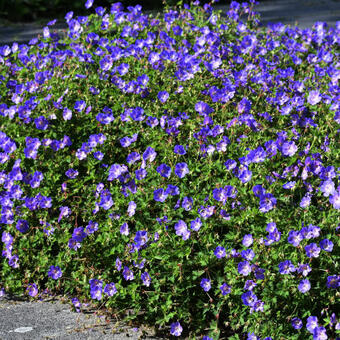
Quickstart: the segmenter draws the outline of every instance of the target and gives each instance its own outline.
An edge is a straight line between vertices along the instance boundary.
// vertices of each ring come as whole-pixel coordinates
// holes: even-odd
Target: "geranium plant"
[[[77,310],[89,300],[109,313],[151,324],[168,335],[200,339],[308,339],[336,339],[340,326],[336,313],[339,300],[339,210],[340,206],[339,159],[339,22],[334,29],[319,21],[310,30],[275,24],[263,27],[253,8],[254,2],[240,4],[233,1],[226,13],[214,11],[211,3],[202,7],[196,2],[166,9],[164,13],[155,17],[143,14],[141,6],[124,8],[119,2],[105,9],[88,0],[85,5],[92,14],[76,17],[71,11],[65,15],[69,29],[62,34],[52,30],[55,20],[48,23],[41,36],[24,45],[0,46],[0,186],[2,259],[0,286],[8,292],[26,294],[34,299],[46,291],[69,296]]]

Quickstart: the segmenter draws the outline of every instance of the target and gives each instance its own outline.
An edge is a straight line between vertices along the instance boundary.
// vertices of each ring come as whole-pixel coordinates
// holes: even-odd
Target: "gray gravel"
[[[38,340],[42,339],[79,340],[87,339],[96,340],[118,340],[157,339],[151,329],[146,327],[136,328],[132,326],[128,326],[120,321],[108,319],[104,316],[95,315],[92,310],[86,310],[81,313],[73,312],[68,304],[63,303],[57,299],[49,302],[43,301],[39,301],[31,302],[27,300],[14,299],[7,296],[0,298],[0,340]]]

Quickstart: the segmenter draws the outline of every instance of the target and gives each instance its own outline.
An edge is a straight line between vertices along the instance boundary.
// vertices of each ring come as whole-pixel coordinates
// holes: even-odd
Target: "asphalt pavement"
[[[115,319],[111,319],[104,315],[100,315],[96,310],[89,307],[85,307],[79,313],[72,310],[69,304],[65,303],[59,298],[54,298],[41,301],[30,301],[21,297],[10,297],[7,295],[0,297],[0,340],[84,340],[134,340],[141,339],[156,340],[161,338],[155,337],[152,328],[146,327],[136,327]]]
[[[255,10],[261,14],[261,22],[265,25],[271,22],[280,22],[287,25],[293,25],[297,24],[301,29],[312,27],[315,22],[320,21],[326,22],[330,26],[335,26],[337,21],[340,21],[340,0],[269,0],[261,1],[255,6]],[[38,35],[42,35],[42,28],[46,25],[33,23],[10,23],[2,24],[0,20],[0,45],[9,44],[15,42],[22,43],[26,43],[30,40]],[[214,8],[224,11],[228,10],[229,4],[223,4],[223,0],[221,0]],[[52,28],[60,31],[68,27],[66,24],[58,21]]]

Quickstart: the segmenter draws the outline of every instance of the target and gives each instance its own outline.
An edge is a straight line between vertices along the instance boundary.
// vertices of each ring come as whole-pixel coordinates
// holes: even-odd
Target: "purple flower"
[[[310,266],[307,264],[300,264],[297,270],[297,272],[303,275],[303,276],[307,276],[311,270]]]
[[[252,177],[252,172],[249,170],[245,168],[241,170],[240,171],[238,177],[241,181],[241,182],[245,184],[246,183],[250,181]]]
[[[301,199],[300,206],[302,208],[306,208],[310,205],[311,201],[311,196],[307,194],[308,195],[306,195]]]
[[[13,238],[11,234],[6,232],[4,232],[2,233],[2,237],[1,239],[3,243],[7,246],[11,245],[13,242]]]
[[[79,173],[78,171],[71,168],[65,172],[65,175],[71,179],[75,179],[78,175]]]
[[[338,330],[339,330],[340,323],[338,322],[337,317],[335,313],[332,313],[331,317],[330,318],[330,324],[329,322],[330,326],[331,326],[335,325],[335,329]]]
[[[237,166],[237,162],[231,159],[227,160],[224,164],[226,166],[227,170],[232,170]]]
[[[107,296],[112,297],[115,293],[116,295],[117,291],[116,287],[114,283],[108,283],[110,284],[106,284],[104,288],[104,292]]]
[[[132,271],[126,266],[125,266],[123,270],[123,275],[124,279],[128,281],[129,280],[134,280],[134,275]]]
[[[282,144],[282,153],[284,156],[288,156],[291,157],[296,153],[298,149],[294,141],[287,141]]]
[[[219,259],[224,257],[226,256],[226,252],[224,247],[220,246],[217,246],[214,251],[215,256]]]
[[[87,0],[85,4],[85,6],[88,10],[91,6],[92,7],[94,0]]]
[[[122,76],[128,73],[130,65],[129,67],[129,64],[125,63],[120,64],[117,68],[117,70],[121,76]]]
[[[251,163],[260,163],[265,161],[266,157],[266,153],[264,149],[261,146],[254,150],[251,150],[246,157],[247,161],[248,161]]]
[[[251,308],[250,312],[252,313],[253,311],[257,312],[261,311],[262,313],[264,310],[264,302],[260,300],[257,300]]]
[[[24,149],[24,153],[26,158],[36,159],[37,155],[37,152],[41,144],[41,143],[38,138],[25,137],[27,138],[25,140],[26,144],[26,148]]]
[[[327,288],[331,288],[335,289],[339,287],[340,287],[340,275],[331,275],[333,276],[328,276],[327,279]]]
[[[299,246],[300,243],[303,239],[303,237],[299,231],[297,231],[291,230],[288,235],[288,242],[294,246],[295,247]]]
[[[160,91],[158,94],[158,99],[159,99],[161,103],[165,103],[169,97],[169,93],[165,91]]]
[[[301,280],[298,286],[299,291],[303,293],[305,293],[310,290],[311,286],[310,281],[308,279],[305,279]]]
[[[330,180],[323,181],[320,187],[320,191],[322,192],[324,197],[327,197],[334,194],[335,192],[335,185],[333,181],[329,179]]]
[[[137,206],[135,202],[134,201],[130,201],[129,203],[128,210],[127,209],[129,217],[133,216],[135,213],[136,208]]]
[[[58,219],[58,223],[59,223],[62,217],[67,216],[65,217],[69,216],[70,212],[71,214],[71,209],[66,206],[63,206],[58,209],[60,209],[60,213]]]
[[[166,199],[168,195],[168,193],[167,195],[163,188],[161,188],[159,189],[154,190],[153,196],[155,201],[162,202],[164,202]]]
[[[63,111],[63,118],[66,122],[66,120],[71,120],[72,116],[72,111],[66,107],[65,107]]]
[[[174,336],[180,336],[183,330],[183,329],[180,324],[179,322],[174,322],[176,323],[172,323],[171,326],[170,334]]]
[[[199,114],[204,115],[204,114],[207,115],[213,112],[214,110],[206,103],[201,101],[195,104],[195,109]]]
[[[174,148],[174,153],[181,155],[187,154],[186,153],[186,152],[185,148],[181,145],[176,145]]]
[[[253,243],[253,238],[251,234],[246,234],[243,238],[242,244],[244,245],[242,246],[248,247],[252,245]]]
[[[40,130],[46,130],[48,127],[49,121],[43,116],[41,116],[37,118],[36,117],[34,121],[37,129]]]
[[[207,207],[201,206],[202,207],[198,208],[198,212],[202,218],[206,219],[205,220],[211,217],[215,212],[215,206],[210,206],[208,205]]]
[[[19,266],[19,257],[16,255],[14,255],[8,254],[7,258],[10,260],[8,262],[9,266],[10,266],[14,268],[18,268]],[[7,248],[5,251],[6,252],[6,250],[8,250],[10,253],[10,249],[9,251]]]
[[[101,197],[101,199],[99,203],[99,206],[103,208],[105,210],[109,210],[112,206],[114,203],[111,197],[112,196],[107,196],[109,197]]]
[[[121,269],[122,263],[120,259],[118,258],[120,257],[117,257],[115,262],[115,266],[118,271],[122,270]]]
[[[248,280],[245,282],[244,289],[247,290],[252,290],[256,287],[257,283],[252,280]]]
[[[30,179],[29,183],[32,188],[36,188],[40,186],[40,182],[43,180],[43,176],[44,177],[42,173],[38,171],[36,171],[33,176],[31,180]]]
[[[147,148],[143,154],[143,156],[142,154],[144,161],[149,160],[149,162],[151,162],[156,158],[157,154],[153,148],[151,147],[147,147]]]
[[[186,233],[188,229],[187,230],[187,225],[183,220],[179,220],[175,225],[176,235],[182,236]]]
[[[289,182],[288,182],[283,185],[283,189],[293,189],[295,187],[296,181],[291,181]]]
[[[241,251],[241,255],[244,259],[248,261],[252,261],[255,255],[254,251],[251,249],[246,249],[248,250],[243,250]]]
[[[71,301],[72,303],[76,309],[77,313],[78,312],[81,310],[78,308],[81,308],[81,304],[78,298],[75,297],[74,299],[73,297]]]
[[[253,192],[255,196],[260,198],[262,196],[265,194],[265,189],[260,185],[255,185],[253,188]]]
[[[72,249],[76,250],[81,247],[81,245],[79,241],[73,237],[71,237],[68,242],[68,245],[70,249]]]
[[[82,242],[83,240],[87,235],[84,231],[83,227],[78,227],[76,228],[75,228],[73,232],[72,237],[73,238],[78,242]]]
[[[103,282],[101,280],[95,279],[91,279],[89,280],[90,288],[98,287],[102,288]]]
[[[114,164],[110,167],[109,171],[109,175],[107,180],[110,181],[111,181],[118,178],[123,172],[123,167],[119,164]]]
[[[328,339],[327,332],[326,334],[326,330],[323,326],[319,326],[319,327],[314,328],[313,335],[313,340],[324,340]]]
[[[130,164],[134,164],[137,161],[141,159],[141,157],[139,153],[137,152],[134,152],[130,153],[127,157],[127,162],[130,166]]]
[[[166,190],[165,191],[166,194],[169,195],[173,196],[181,194],[180,193],[179,188],[177,186],[169,184]],[[184,203],[184,198],[183,201]]]
[[[147,175],[147,171],[145,169],[141,168],[142,169],[139,169],[135,171],[136,177],[137,180],[141,180],[145,178]]]
[[[158,166],[156,170],[162,177],[169,178],[171,173],[171,167],[169,167],[169,166],[165,164],[160,164],[162,165]]]
[[[241,299],[242,299],[244,305],[251,307],[255,305],[254,304],[257,300],[257,296],[251,291],[247,291],[241,295]]]
[[[334,244],[333,243],[333,242],[328,239],[323,239],[320,243],[320,245],[321,249],[328,252],[332,252]]]
[[[196,218],[196,219],[190,222],[190,228],[194,231],[199,231],[200,227],[201,229],[202,223],[200,219],[201,218]]]
[[[93,153],[93,157],[98,160],[102,160],[104,156],[104,154],[102,152],[98,151]]]
[[[106,56],[102,58],[99,62],[100,68],[104,71],[108,71],[112,68],[113,64],[113,60],[110,56]]]
[[[173,209],[175,210],[179,208],[180,206],[180,201],[182,200],[178,199]]]
[[[134,241],[138,249],[140,248],[147,243],[148,239],[148,236],[147,231],[137,231],[135,236]]]
[[[200,285],[203,289],[204,291],[208,292],[211,288],[211,281],[209,279],[205,278],[203,278],[200,283]]]
[[[259,201],[260,206],[259,208],[260,212],[266,213],[274,208],[277,202],[276,198],[270,193],[266,193],[260,197],[260,203]]]
[[[26,233],[28,231],[29,227],[28,221],[19,219],[16,225],[16,229],[20,231],[22,233]]]
[[[312,90],[309,94],[307,100],[307,101],[310,105],[314,105],[318,104],[321,100],[322,99],[319,91],[317,90]]]
[[[74,107],[74,109],[80,113],[85,109],[86,105],[85,101],[81,100],[77,101],[76,100]]]
[[[293,328],[297,330],[302,328],[303,326],[302,320],[296,317],[294,317],[291,322]]]
[[[225,283],[223,283],[220,287],[221,292],[223,296],[224,296],[230,293],[231,291],[231,286],[230,286]]]
[[[50,266],[50,268],[48,272],[48,276],[55,280],[59,279],[62,275],[62,272],[59,266]]]
[[[187,228],[187,231],[186,229],[182,235],[182,238],[184,241],[190,238],[191,233]]]
[[[102,286],[95,285],[90,287],[90,294],[92,299],[95,299],[99,301],[102,299]]]
[[[220,211],[220,217],[221,215],[223,219],[226,220],[230,220],[230,214],[227,213],[226,210],[222,209]]]
[[[120,228],[120,233],[123,235],[128,236],[129,234],[129,228],[127,223],[124,223]]]
[[[295,267],[290,260],[285,260],[287,261],[280,262],[278,266],[280,274],[290,274],[290,273],[295,271],[296,269]]]
[[[143,75],[137,77],[137,82],[142,86],[146,86],[148,84],[149,78],[147,75],[143,74]]]
[[[310,258],[317,257],[318,257],[321,249],[318,247],[316,243],[312,243],[310,244],[305,246],[306,255]]]
[[[151,282],[151,278],[149,274],[147,273],[149,272],[145,272],[141,274],[141,278],[143,282],[144,285],[148,287],[149,287]]]
[[[225,204],[225,202],[227,199],[228,198],[226,190],[222,188],[215,188],[213,191],[213,198],[216,200]]]
[[[102,113],[100,113],[96,115],[96,120],[102,124],[105,125],[110,124],[113,120],[114,122],[114,117],[113,115],[109,113],[108,114]]]
[[[238,264],[238,273],[244,275],[242,276],[246,276],[250,274],[252,270],[250,263],[247,261],[243,261]]]
[[[192,208],[194,201],[195,200],[191,197],[189,197],[185,196],[183,199],[182,204],[182,208],[186,211],[190,211]],[[179,189],[178,190],[179,192]]]
[[[310,316],[307,318],[307,322],[306,327],[309,332],[313,334],[315,328],[318,327],[318,318],[315,316]]]
[[[91,219],[88,224],[85,229],[85,230],[87,234],[91,234],[98,230],[98,223],[94,222]]]
[[[243,98],[238,104],[237,109],[239,114],[246,113],[248,113],[250,111],[251,107],[251,103],[247,98]]]
[[[280,240],[281,236],[281,231],[280,233],[276,227],[275,226],[271,232],[269,232],[268,238],[270,241],[277,242]]]
[[[189,171],[188,167],[186,163],[177,163],[175,167],[175,171],[174,171],[176,175],[180,178],[184,178],[187,173],[188,175]]]
[[[29,295],[32,297],[35,297],[38,293],[38,289],[36,284],[34,283],[30,283],[32,284],[28,284],[27,290]]]
[[[71,20],[73,16],[74,12],[73,14],[73,11],[68,12],[65,16],[65,18],[67,22]]]
[[[334,209],[340,209],[340,191],[338,188],[337,190],[334,194],[329,197],[329,201],[333,206]]]
[[[245,340],[259,340],[261,339],[257,336],[256,335],[255,333],[248,332],[247,337],[247,339]]]
[[[44,225],[45,227],[43,230],[44,233],[48,236],[53,235],[55,228],[52,227],[48,222],[40,221],[40,224]]]

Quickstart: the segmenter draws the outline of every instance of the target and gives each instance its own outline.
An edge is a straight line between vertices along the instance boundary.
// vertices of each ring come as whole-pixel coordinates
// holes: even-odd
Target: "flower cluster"
[[[47,24],[41,36],[27,43],[0,46],[0,227],[2,251],[0,286],[36,297],[40,289],[61,289],[71,293],[76,311],[87,298],[107,308],[144,310],[146,319],[167,327],[172,336],[196,335],[201,338],[206,329],[213,330],[202,339],[246,332],[247,339],[302,338],[326,339],[338,336],[340,325],[335,313],[340,281],[338,267],[340,190],[339,145],[339,54],[337,48],[340,26],[330,27],[320,21],[308,30],[273,23],[262,27],[254,9],[255,1],[240,3],[233,0],[224,15],[213,10],[212,4],[199,5],[199,0],[170,9],[157,18],[144,14],[140,5],[124,7],[119,1],[107,9],[95,6],[95,0],[87,0],[84,5],[92,14],[76,17],[72,11],[64,16],[69,28],[64,36],[52,31],[55,20]]]

